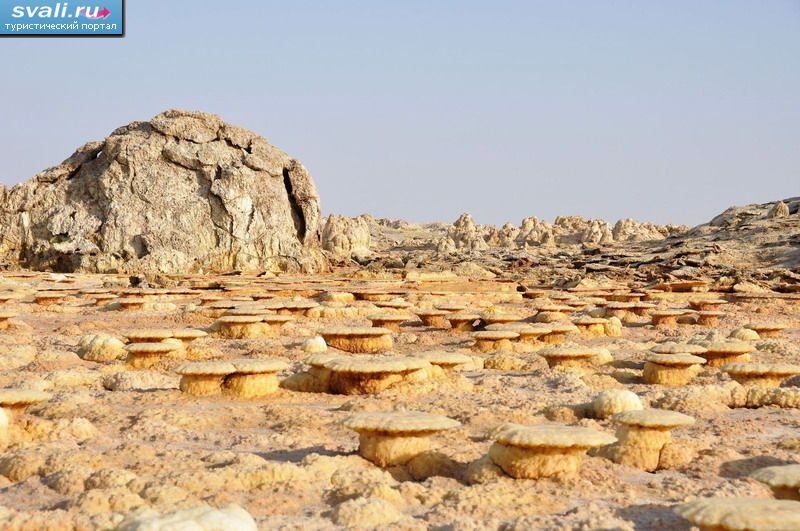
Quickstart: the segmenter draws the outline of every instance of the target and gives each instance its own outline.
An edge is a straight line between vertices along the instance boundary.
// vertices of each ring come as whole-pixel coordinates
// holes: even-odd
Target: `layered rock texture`
[[[327,263],[320,246],[320,206],[315,184],[302,164],[254,133],[225,123],[218,116],[206,113],[169,110],[146,122],[134,122],[113,132],[107,139],[84,145],[61,164],[40,173],[27,182],[8,189],[0,187],[0,261],[9,265],[60,271],[180,273],[235,270],[285,270],[311,272],[323,270]]]

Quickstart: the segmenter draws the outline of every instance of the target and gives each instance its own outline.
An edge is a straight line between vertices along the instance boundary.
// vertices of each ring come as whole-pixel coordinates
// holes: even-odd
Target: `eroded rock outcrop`
[[[462,251],[479,252],[494,248],[501,249],[522,249],[533,247],[545,249],[586,244],[591,245],[604,245],[620,242],[660,240],[689,229],[680,225],[659,225],[651,223],[643,223],[630,219],[619,220],[613,228],[607,221],[596,219],[586,219],[579,216],[558,216],[551,224],[533,217],[523,219],[520,228],[508,223],[499,228],[489,225],[478,225],[469,214],[463,214],[448,228],[445,235],[437,241],[436,247],[439,253]]]
[[[447,238],[452,241],[456,249],[462,249],[472,251],[486,250],[489,246],[486,240],[488,235],[487,229],[482,226],[476,224],[474,220],[470,214],[464,212],[453,224],[447,231]]]
[[[326,221],[322,233],[322,245],[324,249],[332,254],[334,258],[345,259],[355,256],[365,256],[370,254],[371,234],[367,216],[361,216],[350,218],[331,214]]]
[[[38,269],[51,269],[60,271],[180,273],[240,269],[319,271],[327,266],[320,247],[320,202],[313,180],[302,164],[250,131],[224,123],[220,117],[206,113],[169,110],[153,118],[150,122],[134,122],[113,132],[107,139],[84,145],[61,164],[40,173],[27,182],[8,189],[0,186],[0,262]]]

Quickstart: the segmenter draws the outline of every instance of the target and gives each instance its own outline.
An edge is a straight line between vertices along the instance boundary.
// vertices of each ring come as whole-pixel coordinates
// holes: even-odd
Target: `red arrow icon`
[[[103,19],[107,18],[111,13],[106,7],[104,7],[94,15],[87,15],[88,18],[98,19],[102,18]]]

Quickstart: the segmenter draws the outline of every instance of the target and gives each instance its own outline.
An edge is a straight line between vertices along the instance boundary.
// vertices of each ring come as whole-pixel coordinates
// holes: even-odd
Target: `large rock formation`
[[[0,186],[0,262],[38,269],[97,272],[149,272],[176,273],[238,269],[317,271],[327,266],[320,248],[320,205],[314,182],[302,164],[250,131],[224,123],[217,115],[171,110],[154,117],[150,122],[134,122],[113,132],[107,139],[84,145],[61,164],[40,173],[27,182],[8,189]]]
[[[367,216],[360,216],[352,218],[332,214],[327,218],[322,231],[322,244],[324,249],[329,252],[336,260],[348,259],[352,257],[363,257],[370,254],[371,234]]]

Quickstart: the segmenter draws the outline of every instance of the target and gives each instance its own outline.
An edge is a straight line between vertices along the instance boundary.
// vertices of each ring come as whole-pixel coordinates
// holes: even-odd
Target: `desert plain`
[[[563,216],[550,223],[532,217],[500,228],[478,224],[467,214],[450,224],[321,215],[314,184],[303,165],[255,135],[207,114],[168,111],[148,122],[136,122],[80,149],[62,164],[0,194],[0,413],[0,528],[12,530],[423,529],[799,529],[800,511],[800,198],[730,209],[697,228]]]
[[[796,364],[800,295],[779,293],[741,295],[711,292],[643,290],[625,284],[559,289],[500,279],[464,281],[445,275],[421,275],[419,280],[365,280],[344,272],[313,277],[188,276],[174,279],[174,288],[129,288],[127,278],[113,275],[4,273],[3,294],[14,295],[4,303],[2,388],[39,390],[38,400],[9,418],[1,463],[0,521],[5,529],[108,529],[154,515],[203,506],[244,508],[260,528],[388,527],[398,529],[549,528],[688,529],[690,524],[672,511],[674,505],[705,496],[772,498],[770,487],[749,476],[759,468],[795,463],[800,446],[799,379],[791,369],[778,388],[788,391],[789,403],[747,403],[748,391],[758,386],[738,383],[720,367],[699,369],[687,384],[654,384],[643,381],[645,360],[653,347],[665,343],[705,345],[735,341],[746,345],[751,364]],[[617,429],[613,416],[600,419],[589,404],[608,390],[628,390],[640,398],[640,408],[656,408],[688,414],[695,422],[674,429],[670,451],[653,470],[645,470],[589,452],[578,471],[535,479],[514,479],[485,457],[496,436],[511,425],[578,426],[613,435]],[[456,353],[458,363],[433,372],[429,363],[365,394],[346,394],[306,385],[296,377],[309,371],[309,356],[372,357],[376,355],[339,350],[312,339],[331,327],[372,327],[369,317],[389,313],[403,316],[396,331],[386,330],[392,345],[377,356],[426,360],[431,353]],[[358,455],[359,435],[343,424],[356,413],[408,411],[434,413],[457,421],[459,426],[431,434],[431,447],[404,463],[381,467]],[[241,360],[282,360],[286,365],[276,374],[282,386],[262,396],[240,398],[220,387],[217,393],[198,397],[181,391],[177,368],[188,362]],[[516,325],[545,328],[594,318],[600,329],[590,332],[573,329],[559,343],[513,338],[476,350],[474,332],[425,325],[416,312],[444,307],[443,316],[473,312],[476,331],[497,316],[510,331]],[[134,330],[188,330],[206,331],[204,336],[171,350],[146,368],[131,368],[127,333]],[[285,324],[231,338],[219,335],[220,318],[238,307],[259,315],[289,315]],[[576,366],[550,367],[544,353],[567,345],[595,356]],[[718,299],[722,314],[716,327],[698,325],[690,303]],[[756,322],[785,324],[773,338],[741,332]],[[676,323],[653,326],[647,312],[680,309]],[[624,311],[635,303],[612,304],[619,299],[650,301],[643,316]],[[123,310],[118,300],[137,300],[143,305]],[[55,301],[34,299],[57,293]]]

